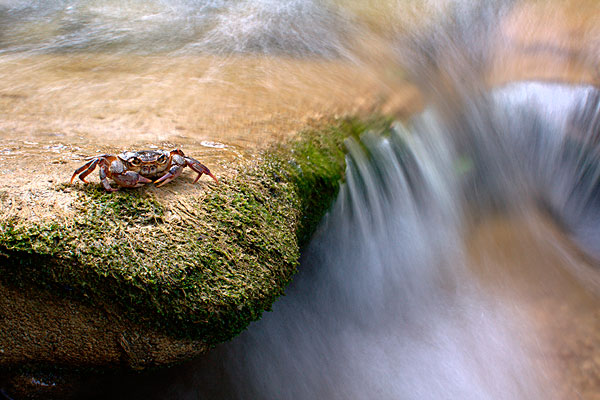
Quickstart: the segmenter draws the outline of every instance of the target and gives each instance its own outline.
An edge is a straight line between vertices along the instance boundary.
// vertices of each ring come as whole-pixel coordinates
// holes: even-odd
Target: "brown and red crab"
[[[118,155],[106,154],[88,158],[86,164],[76,170],[71,179],[71,184],[78,174],[83,182],[88,183],[85,178],[98,166],[102,186],[109,192],[113,192],[119,189],[111,187],[108,178],[112,179],[118,186],[131,188],[140,187],[153,182],[158,188],[178,177],[186,166],[198,173],[194,183],[204,174],[208,175],[218,183],[217,179],[206,166],[194,159],[186,156],[180,149],[170,151],[160,150],[126,151]]]

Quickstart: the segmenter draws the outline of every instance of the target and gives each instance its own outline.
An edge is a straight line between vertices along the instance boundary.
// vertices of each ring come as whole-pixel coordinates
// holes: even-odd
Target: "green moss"
[[[344,169],[343,140],[349,136],[357,136],[368,127],[384,127],[389,121],[377,120],[366,123],[356,120],[343,120],[329,128],[303,133],[299,141],[269,150],[256,165],[247,168],[235,178],[222,180],[221,185],[211,185],[202,197],[186,199],[186,204],[165,206],[147,191],[137,190],[107,193],[98,185],[88,185],[80,193],[75,205],[76,213],[73,219],[59,224],[50,222],[33,224],[15,219],[0,222],[0,269],[2,278],[17,284],[25,282],[51,287],[61,293],[98,304],[105,302],[119,305],[128,318],[178,337],[190,337],[214,344],[230,339],[259,317],[281,295],[296,269],[301,245],[306,243],[337,193]]]

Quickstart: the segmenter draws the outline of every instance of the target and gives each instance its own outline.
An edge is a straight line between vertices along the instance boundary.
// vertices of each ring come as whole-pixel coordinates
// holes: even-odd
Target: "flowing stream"
[[[223,85],[221,56],[283,58],[298,64],[306,60],[341,60],[377,75],[364,58],[379,51],[366,42],[376,36],[422,93],[428,107],[386,132],[366,132],[360,141],[348,140],[347,173],[336,202],[303,254],[299,272],[284,296],[242,335],[203,358],[168,370],[105,380],[94,390],[99,398],[180,399],[544,399],[595,398],[600,392],[600,185],[600,90],[588,83],[506,79],[496,71],[510,69],[510,64],[497,61],[508,47],[500,23],[521,1],[480,2],[456,1],[424,2],[422,17],[435,22],[414,24],[391,35],[375,33],[372,24],[406,24],[402,11],[415,10],[415,2],[389,2],[391,11],[366,1],[326,2],[302,0],[53,1],[0,0],[0,21],[8,21],[0,32],[0,56],[6,65],[22,55],[62,57],[66,54],[118,54],[133,57],[160,54],[160,60],[193,55],[213,57],[204,79]],[[581,61],[593,62],[593,44],[582,44]],[[370,6],[379,13],[363,14]],[[308,87],[296,81],[294,89]]]
[[[599,284],[596,258],[599,244],[597,184],[599,154],[592,138],[600,119],[600,93],[595,87],[523,82],[512,84],[475,99],[451,117],[430,108],[412,121],[410,131],[398,122],[390,134],[366,133],[360,144],[350,139],[346,180],[334,206],[303,256],[298,276],[282,299],[243,335],[200,360],[145,378],[115,382],[110,395],[128,398],[329,399],[516,399],[569,398],[580,390],[591,399],[598,388],[586,380],[598,373],[593,364],[585,371],[586,359],[597,357]]]
[[[600,249],[598,178],[600,173],[598,137],[600,126],[600,91],[591,85],[530,81],[511,82],[489,90],[485,76],[498,49],[490,46],[498,34],[492,27],[510,4],[463,9],[448,23],[409,38],[399,46],[399,54],[413,54],[406,66],[429,99],[430,106],[405,123],[396,123],[390,132],[367,132],[359,142],[349,139],[346,178],[336,201],[310,245],[305,249],[298,277],[273,309],[238,338],[202,359],[149,378],[164,381],[148,386],[148,381],[116,383],[111,392],[140,398],[315,399],[546,399],[593,398],[598,392],[598,351],[600,324],[600,274],[597,261]]]

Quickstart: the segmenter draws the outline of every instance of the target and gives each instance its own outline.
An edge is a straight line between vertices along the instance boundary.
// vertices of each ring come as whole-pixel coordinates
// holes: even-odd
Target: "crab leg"
[[[77,174],[82,173],[78,176],[83,182],[88,183],[90,183],[84,179],[96,168],[96,167],[100,159],[96,158],[95,158],[76,170],[73,175],[70,182],[72,184]]]
[[[182,173],[183,169],[183,167],[179,165],[175,165],[164,175],[160,178],[154,182],[157,187],[160,187],[168,183],[176,178]]]
[[[205,174],[209,175],[218,185],[219,181],[217,179],[210,171],[206,166],[202,164],[198,161],[194,159],[189,157],[185,157],[186,165],[188,166],[194,171],[198,173],[198,175],[194,181],[195,184],[203,174]]]

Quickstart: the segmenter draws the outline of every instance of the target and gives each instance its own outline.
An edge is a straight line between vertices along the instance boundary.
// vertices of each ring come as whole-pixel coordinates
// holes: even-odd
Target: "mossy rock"
[[[221,184],[208,187],[199,196],[187,197],[178,202],[163,202],[157,191],[133,190],[107,193],[98,185],[88,185],[80,189],[72,206],[76,211],[71,218],[57,221],[28,221],[17,217],[0,221],[0,278],[13,287],[26,288],[30,285],[50,289],[54,295],[69,297],[93,306],[105,304],[117,305],[124,316],[138,324],[175,337],[196,340],[212,345],[229,340],[268,310],[290,281],[296,269],[301,246],[306,243],[336,195],[345,166],[343,140],[349,136],[357,136],[369,127],[383,128],[389,122],[380,118],[366,122],[355,119],[338,121],[329,127],[301,133],[297,141],[271,148],[255,160],[245,163],[235,177],[222,179]],[[56,190],[72,190],[71,186],[64,185]]]

